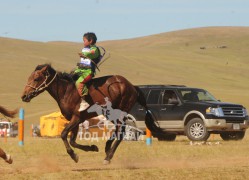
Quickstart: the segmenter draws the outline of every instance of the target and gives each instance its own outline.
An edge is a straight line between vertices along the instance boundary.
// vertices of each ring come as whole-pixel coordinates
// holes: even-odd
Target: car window
[[[180,92],[184,101],[195,101],[193,102],[202,101],[217,101],[211,94],[204,90],[198,89],[190,89],[188,90],[181,90]]]
[[[184,91],[180,92],[182,93],[183,100],[186,101],[199,101],[199,99],[196,92],[195,91],[187,90],[189,91]]]
[[[200,101],[216,101],[216,99],[209,93],[205,91],[201,91],[198,93],[198,97]]]
[[[160,94],[161,90],[159,89],[155,90],[150,90],[149,95],[148,93],[147,104],[158,104]]]
[[[176,101],[177,99],[176,93],[172,90],[165,90],[162,94],[162,104],[171,104],[172,101]]]

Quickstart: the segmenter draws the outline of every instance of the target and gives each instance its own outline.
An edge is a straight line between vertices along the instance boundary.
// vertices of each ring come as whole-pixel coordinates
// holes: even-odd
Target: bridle
[[[48,84],[47,81],[50,76],[50,73],[49,75],[48,70],[45,76],[45,80],[37,87],[35,87],[29,84],[26,85],[26,87],[29,87],[35,90],[28,94],[29,97],[31,95],[35,97],[36,96],[42,91],[50,85],[55,79],[57,75],[57,71],[54,76]]]

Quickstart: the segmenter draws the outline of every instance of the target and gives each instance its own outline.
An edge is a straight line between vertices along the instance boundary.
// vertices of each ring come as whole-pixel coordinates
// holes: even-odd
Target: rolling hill
[[[97,76],[101,76],[113,74],[123,75],[134,84],[178,84],[207,89],[215,96],[223,101],[244,104],[249,110],[249,50],[249,27],[205,27],[164,33],[138,38],[131,39],[99,42],[97,44],[104,47],[110,55],[110,58],[101,65]],[[47,92],[44,93],[35,98],[29,103],[23,103],[20,98],[28,77],[38,64],[51,63],[56,70],[68,72],[74,68],[79,59],[77,53],[82,49],[82,43],[66,42],[46,42],[46,43],[4,38],[0,38],[0,54],[1,74],[0,78],[1,94],[0,92],[1,105],[12,109],[16,107],[23,107],[25,110],[25,117],[27,128],[32,123],[38,124],[40,116],[54,111],[59,110],[56,103]]]

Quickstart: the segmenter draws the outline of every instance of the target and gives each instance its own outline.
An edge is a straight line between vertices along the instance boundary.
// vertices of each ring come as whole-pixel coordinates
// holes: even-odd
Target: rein
[[[25,86],[30,87],[34,89],[34,91],[30,93],[30,95],[33,94],[31,95],[36,96],[39,94],[37,93],[43,90],[49,86],[55,79],[57,75],[57,71],[54,76],[48,84],[47,81],[50,76],[50,75],[47,71],[46,77],[45,75],[45,80],[39,85],[41,86],[35,87],[29,84],[28,84]]]

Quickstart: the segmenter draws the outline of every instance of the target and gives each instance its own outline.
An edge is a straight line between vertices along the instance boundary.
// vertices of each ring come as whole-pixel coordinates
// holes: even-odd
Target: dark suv
[[[160,140],[174,141],[177,135],[186,135],[191,141],[206,141],[209,137],[211,133],[219,134],[223,140],[239,140],[243,139],[246,130],[249,126],[249,120],[246,108],[241,105],[221,102],[204,89],[185,87],[187,86],[171,85],[143,85],[138,87],[144,92],[148,106],[155,116],[160,126],[164,131],[169,132],[165,135],[156,137]],[[129,117],[135,127],[144,131],[146,127],[144,122],[145,110],[141,105],[135,104],[130,113]]]

